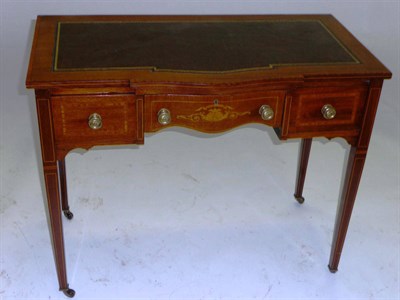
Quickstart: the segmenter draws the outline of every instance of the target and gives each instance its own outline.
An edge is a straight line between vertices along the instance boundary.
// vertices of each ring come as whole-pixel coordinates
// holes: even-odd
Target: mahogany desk
[[[304,200],[302,194],[312,137],[344,138],[351,148],[334,230],[329,269],[334,273],[337,269],[368,148],[383,81],[391,77],[390,72],[331,15],[277,15],[272,16],[41,16],[37,19],[26,85],[35,89],[44,174],[56,266],[60,288],[69,297],[75,296],[67,281],[61,213],[69,219],[73,217],[68,204],[64,157],[76,147],[88,149],[96,145],[144,144],[144,133],[158,131],[169,126],[181,126],[207,133],[223,132],[248,123],[258,123],[273,127],[279,139],[301,138],[299,166],[294,196],[301,204]]]

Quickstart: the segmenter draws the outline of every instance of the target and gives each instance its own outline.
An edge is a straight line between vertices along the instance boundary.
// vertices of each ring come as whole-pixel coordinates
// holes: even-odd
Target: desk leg
[[[71,288],[70,290],[67,281],[65,256],[64,249],[63,229],[61,215],[60,198],[59,181],[58,183],[59,171],[57,163],[53,165],[45,164],[44,167],[44,175],[47,197],[48,208],[50,220],[52,241],[58,279],[61,291],[63,291],[68,297],[73,297],[75,293]]]
[[[329,267],[330,271],[334,273],[338,270],[338,266],[347,231],[359,184],[366,156],[366,150],[358,151],[357,147],[352,146],[348,160],[347,169],[344,183],[337,213],[330,258]]]
[[[64,247],[63,229],[61,215],[60,187],[59,178],[66,177],[62,173],[60,166],[56,158],[56,153],[55,146],[49,93],[45,90],[36,90],[36,97],[38,118],[42,155],[45,186],[48,206],[48,211],[50,224],[50,232],[52,240],[53,250],[60,290],[63,291],[66,296],[71,297],[75,296],[75,291],[69,288],[67,280]]]
[[[66,178],[66,174],[65,159],[63,158],[58,161],[59,174],[60,180],[61,198],[62,206],[62,210],[66,218],[70,220],[73,218],[73,213],[70,211],[68,202],[67,183]]]
[[[350,142],[351,148],[347,164],[347,167],[340,200],[337,212],[332,245],[330,259],[328,267],[332,273],[336,272],[337,270],[349,223],[364,165],[371,135],[379,100],[383,80],[378,79],[371,81],[362,127],[357,141],[353,143]]]
[[[309,158],[311,148],[312,140],[311,138],[307,139],[302,139],[300,149],[298,168],[297,175],[296,186],[294,196],[297,201],[301,204],[304,202],[303,191],[303,190],[306,174]]]

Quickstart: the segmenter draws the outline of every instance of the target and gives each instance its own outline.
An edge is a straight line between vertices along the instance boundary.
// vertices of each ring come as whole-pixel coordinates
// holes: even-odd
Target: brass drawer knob
[[[321,112],[324,118],[328,120],[331,119],[335,118],[336,114],[336,111],[334,107],[330,104],[326,104],[322,107]]]
[[[165,108],[163,108],[159,110],[158,115],[158,122],[162,125],[168,125],[171,121],[171,115],[169,110]]]
[[[100,115],[96,113],[93,113],[89,116],[88,121],[88,125],[91,129],[96,130],[101,128],[102,126],[102,119]]]
[[[271,120],[274,116],[274,112],[272,108],[268,105],[262,105],[259,110],[259,112],[261,116],[262,119],[266,121]]]

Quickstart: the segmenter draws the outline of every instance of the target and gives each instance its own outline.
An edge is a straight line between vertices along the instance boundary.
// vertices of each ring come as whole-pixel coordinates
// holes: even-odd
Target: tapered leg
[[[65,160],[64,158],[58,161],[59,173],[60,182],[61,196],[62,210],[66,218],[70,220],[73,218],[73,213],[70,211],[68,201],[67,185],[66,178],[66,173]]]
[[[346,174],[342,192],[337,213],[332,244],[329,266],[330,271],[334,273],[338,270],[338,266],[347,231],[359,184],[366,156],[366,150],[357,150],[357,147],[352,146],[348,160]]]
[[[63,229],[61,217],[60,196],[58,177],[58,168],[57,164],[52,165],[46,164],[44,167],[44,175],[50,221],[51,228],[51,235],[53,243],[53,247],[60,290],[64,292],[67,296],[72,297],[74,296],[75,292],[69,288],[67,281],[65,257],[64,248]]]
[[[60,290],[63,291],[66,296],[71,297],[75,296],[75,291],[69,288],[67,280],[64,248],[63,229],[61,215],[61,210],[60,187],[59,178],[63,177],[60,171],[59,165],[56,156],[55,141],[54,141],[51,111],[50,98],[48,91],[44,90],[36,90],[36,96],[38,119],[40,136],[45,188],[46,196],[47,200],[50,225],[50,230],[56,267]]]
[[[296,186],[294,196],[297,201],[301,204],[304,202],[303,191],[303,190],[306,174],[309,158],[311,148],[312,140],[311,138],[307,139],[302,139],[300,149],[298,168],[297,175]]]

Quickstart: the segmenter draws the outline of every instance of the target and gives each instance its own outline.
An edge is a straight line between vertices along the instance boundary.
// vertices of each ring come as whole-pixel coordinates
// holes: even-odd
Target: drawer
[[[330,137],[334,136],[353,135],[357,135],[361,126],[368,89],[365,85],[358,87],[336,88],[306,88],[297,90],[287,98],[285,113],[285,122],[283,132],[285,137],[326,136]],[[324,117],[324,110],[326,115]]]
[[[247,94],[227,95],[149,95],[145,97],[145,131],[149,132],[153,132],[167,127],[176,126],[184,127],[208,133],[213,133],[222,132],[249,123],[258,123],[276,127],[281,126],[283,105],[285,91],[267,91],[269,92]],[[264,117],[268,120],[263,120],[260,114],[260,107],[264,107]]]
[[[134,95],[126,94],[119,94],[117,95],[80,95],[56,96],[51,98],[54,130],[55,134],[55,139],[57,148],[71,148],[80,147],[87,148],[95,145],[124,144],[130,144],[140,142],[143,138],[143,132],[138,124],[141,119]]]

